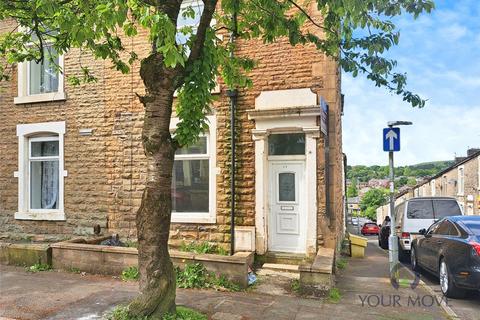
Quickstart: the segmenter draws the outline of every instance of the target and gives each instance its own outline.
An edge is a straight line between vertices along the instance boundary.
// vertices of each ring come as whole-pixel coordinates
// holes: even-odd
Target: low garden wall
[[[136,248],[126,247],[119,247],[79,243],[70,242],[51,243],[52,255],[52,265],[54,269],[75,270],[98,274],[120,275],[123,270],[129,267],[138,265],[138,252]],[[225,276],[230,280],[245,288],[248,286],[248,268],[253,264],[254,254],[250,252],[240,252],[236,253],[232,256],[227,256],[212,254],[199,254],[174,250],[170,250],[170,255],[174,265],[184,268],[185,264],[199,263],[203,264],[208,271]]]
[[[52,265],[52,251],[49,244],[25,243],[10,243],[2,242],[0,245],[0,264],[23,266],[30,266],[36,264],[45,264]]]

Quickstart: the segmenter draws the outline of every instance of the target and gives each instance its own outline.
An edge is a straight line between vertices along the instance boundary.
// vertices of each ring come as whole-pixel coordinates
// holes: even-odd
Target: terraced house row
[[[0,218],[0,238],[15,240],[54,241],[93,234],[95,226],[100,226],[103,234],[118,233],[122,239],[134,240],[136,236],[135,216],[140,204],[146,175],[145,160],[141,139],[143,108],[135,94],[144,92],[137,63],[128,76],[112,70],[110,64],[76,50],[71,50],[57,59],[64,72],[60,73],[47,62],[26,62],[16,65],[12,81],[0,83]],[[236,119],[236,152],[235,241],[237,250],[254,251],[260,254],[279,252],[312,256],[321,248],[336,248],[343,234],[343,158],[341,139],[342,102],[339,65],[311,46],[291,46],[285,38],[273,44],[264,44],[261,40],[237,41],[236,55],[253,58],[259,64],[250,74],[254,87],[239,92]],[[173,202],[171,242],[174,247],[184,241],[211,241],[228,249],[231,239],[230,229],[231,209],[230,152],[232,144],[230,137],[230,100],[222,80],[218,79],[217,99],[208,117],[209,129],[196,144],[178,150],[175,156],[172,190]],[[82,66],[88,66],[99,81],[72,87],[66,80],[68,75],[80,75]],[[148,53],[150,49],[146,34],[141,33],[126,45],[126,50]],[[14,21],[1,21],[0,33],[10,31]],[[170,123],[173,132],[178,120],[174,114]],[[319,15],[312,3],[310,12],[314,17]]]

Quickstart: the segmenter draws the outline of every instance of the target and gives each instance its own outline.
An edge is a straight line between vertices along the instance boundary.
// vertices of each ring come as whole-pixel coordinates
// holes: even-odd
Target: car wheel
[[[420,267],[419,267],[417,258],[416,251],[414,247],[412,247],[410,256],[411,258],[411,264],[412,270],[416,272],[420,271]]]
[[[461,298],[465,296],[465,290],[458,288],[455,284],[449,268],[444,258],[440,262],[439,273],[440,287],[442,292],[446,297],[451,298]]]

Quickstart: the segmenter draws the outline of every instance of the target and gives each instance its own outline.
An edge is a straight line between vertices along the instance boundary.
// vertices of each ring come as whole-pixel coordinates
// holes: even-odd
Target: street
[[[480,319],[480,292],[473,292],[463,299],[448,299],[448,305],[457,316],[460,319],[471,319],[476,320]],[[421,271],[421,280],[435,292],[440,298],[442,295],[439,284],[439,278],[425,271]],[[384,254],[384,259],[378,259],[374,261],[388,269],[388,251],[381,249],[378,245],[377,236],[367,236],[368,240],[368,246],[372,246]],[[357,227],[350,225],[348,230],[355,234],[356,234]],[[403,266],[411,270],[410,264],[402,262]]]

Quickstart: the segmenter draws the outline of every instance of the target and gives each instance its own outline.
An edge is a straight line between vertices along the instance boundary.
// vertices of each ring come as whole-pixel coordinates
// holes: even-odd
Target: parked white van
[[[441,219],[448,216],[452,216],[463,215],[461,208],[456,199],[448,197],[416,197],[408,200],[400,204],[395,207],[396,231],[399,241],[399,259],[406,262],[410,256],[411,244],[413,240],[420,235],[419,232],[422,229],[428,229],[432,224]]]

